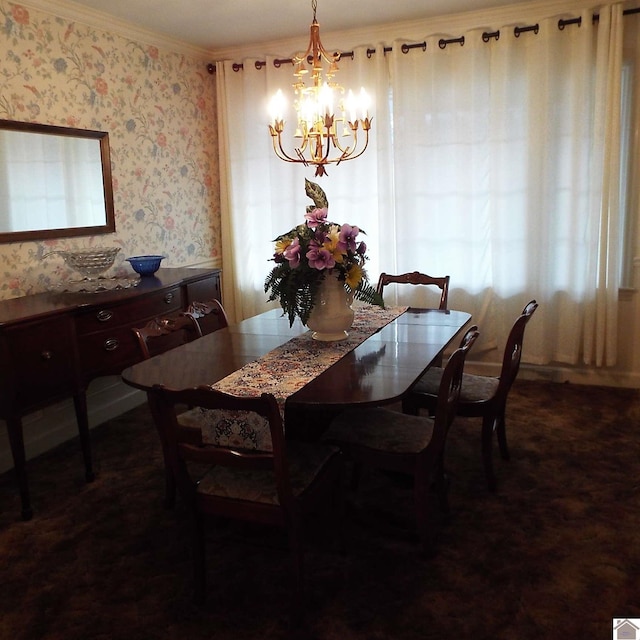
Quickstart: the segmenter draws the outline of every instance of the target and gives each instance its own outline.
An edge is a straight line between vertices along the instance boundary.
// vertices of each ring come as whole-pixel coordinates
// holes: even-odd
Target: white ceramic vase
[[[317,297],[306,325],[313,332],[312,337],[320,341],[335,341],[342,340],[348,337],[348,330],[352,325],[354,317],[354,312],[352,308],[353,296],[345,290],[344,282],[338,279],[337,275],[333,270],[325,273],[321,282]]]

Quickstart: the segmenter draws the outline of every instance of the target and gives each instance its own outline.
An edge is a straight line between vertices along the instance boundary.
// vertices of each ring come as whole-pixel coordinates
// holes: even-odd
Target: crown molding
[[[478,28],[495,29],[509,25],[524,24],[552,16],[562,16],[586,9],[614,4],[620,0],[532,0],[532,2],[482,10],[476,10],[455,14],[449,14],[422,20],[415,20],[341,31],[326,32],[322,34],[323,42],[328,49],[347,50],[360,46],[390,45],[396,40],[421,41],[430,35],[441,34],[456,37],[459,33]],[[266,54],[284,58],[307,48],[308,35],[302,32],[300,37],[257,43],[251,43],[238,47],[204,49],[158,32],[152,31],[115,17],[107,12],[99,11],[69,0],[21,0],[21,4],[45,13],[111,32],[136,41],[140,41],[209,62],[256,57],[263,58]]]
[[[509,25],[522,25],[549,17],[566,15],[596,6],[600,7],[615,3],[620,0],[537,0],[527,3],[511,5],[491,9],[477,10],[425,19],[400,22],[370,27],[322,33],[323,45],[330,50],[348,50],[358,46],[373,46],[381,44],[389,47],[394,41],[402,40],[419,42],[432,35],[440,34],[455,37],[461,33],[471,29],[484,28],[492,30]],[[271,55],[278,57],[285,57],[305,50],[308,44],[308,36],[302,33],[300,38],[247,44],[246,46],[214,49],[209,53],[216,61],[256,57]]]
[[[162,33],[155,32],[115,17],[107,12],[99,11],[68,0],[20,0],[21,5],[64,19],[114,33],[132,40],[141,42],[207,61],[211,59],[211,53],[205,49],[200,48]]]

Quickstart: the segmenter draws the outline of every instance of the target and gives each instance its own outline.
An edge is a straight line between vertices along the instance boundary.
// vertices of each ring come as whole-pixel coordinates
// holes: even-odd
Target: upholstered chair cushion
[[[252,412],[236,411],[227,411],[197,407],[179,415],[178,422],[180,426],[200,429],[202,433],[202,442],[211,444],[253,450],[272,451],[271,438],[268,421],[257,414]]]
[[[323,435],[323,440],[347,445],[363,446],[372,449],[390,453],[407,454],[415,454],[425,449],[431,440],[433,421],[425,417],[411,416],[392,410],[380,408],[343,411],[335,418],[328,429]]]
[[[269,470],[243,470],[230,467],[217,466],[209,469],[199,483],[197,489],[198,494],[220,497],[236,500],[244,500],[274,505],[278,504],[278,498],[274,472]],[[287,443],[286,457],[288,462],[290,482],[293,496],[298,497],[308,488],[330,457],[338,453],[338,447],[320,443],[307,443],[292,441]]]
[[[462,386],[459,401],[460,404],[485,401],[491,398],[496,394],[499,382],[499,378],[495,377],[479,376],[464,373],[462,380]],[[426,394],[432,396],[437,396],[443,369],[434,366],[427,371],[413,388],[411,392]]]

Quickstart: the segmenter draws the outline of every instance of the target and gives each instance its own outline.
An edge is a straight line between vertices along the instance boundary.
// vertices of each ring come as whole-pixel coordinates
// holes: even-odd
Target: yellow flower
[[[362,280],[363,276],[363,271],[361,266],[357,264],[353,264],[349,269],[346,275],[346,282],[349,287],[352,291],[356,289]]]
[[[337,225],[332,225],[326,236],[322,247],[330,252],[336,263],[343,263],[344,255],[338,247],[339,239],[339,233],[340,229]]]
[[[275,254],[283,254],[285,250],[291,243],[293,239],[286,237],[279,240],[275,243]]]

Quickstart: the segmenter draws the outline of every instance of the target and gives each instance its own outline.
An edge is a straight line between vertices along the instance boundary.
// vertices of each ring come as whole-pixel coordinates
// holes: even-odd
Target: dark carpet
[[[163,468],[157,435],[144,405],[91,432],[98,476],[94,483],[85,485],[79,445],[75,439],[28,463],[35,518],[22,523],[12,472],[0,476],[0,547],[2,567],[0,610],[0,638],[15,640],[56,639],[224,639],[306,638],[313,639],[502,639],[611,638],[613,618],[640,618],[640,391],[518,381],[512,392],[507,415],[512,461],[495,460],[499,487],[494,495],[486,490],[480,461],[478,420],[458,419],[448,445],[451,515],[438,524],[439,537],[436,557],[423,559],[413,537],[388,525],[394,520],[411,522],[411,491],[397,478],[371,472],[363,478],[358,509],[349,511],[345,531],[347,554],[341,555],[322,526],[314,527],[306,556],[307,614],[304,628],[290,630],[287,541],[280,531],[225,522],[209,529],[209,594],[204,608],[192,606],[189,532],[183,508],[163,509]]]

